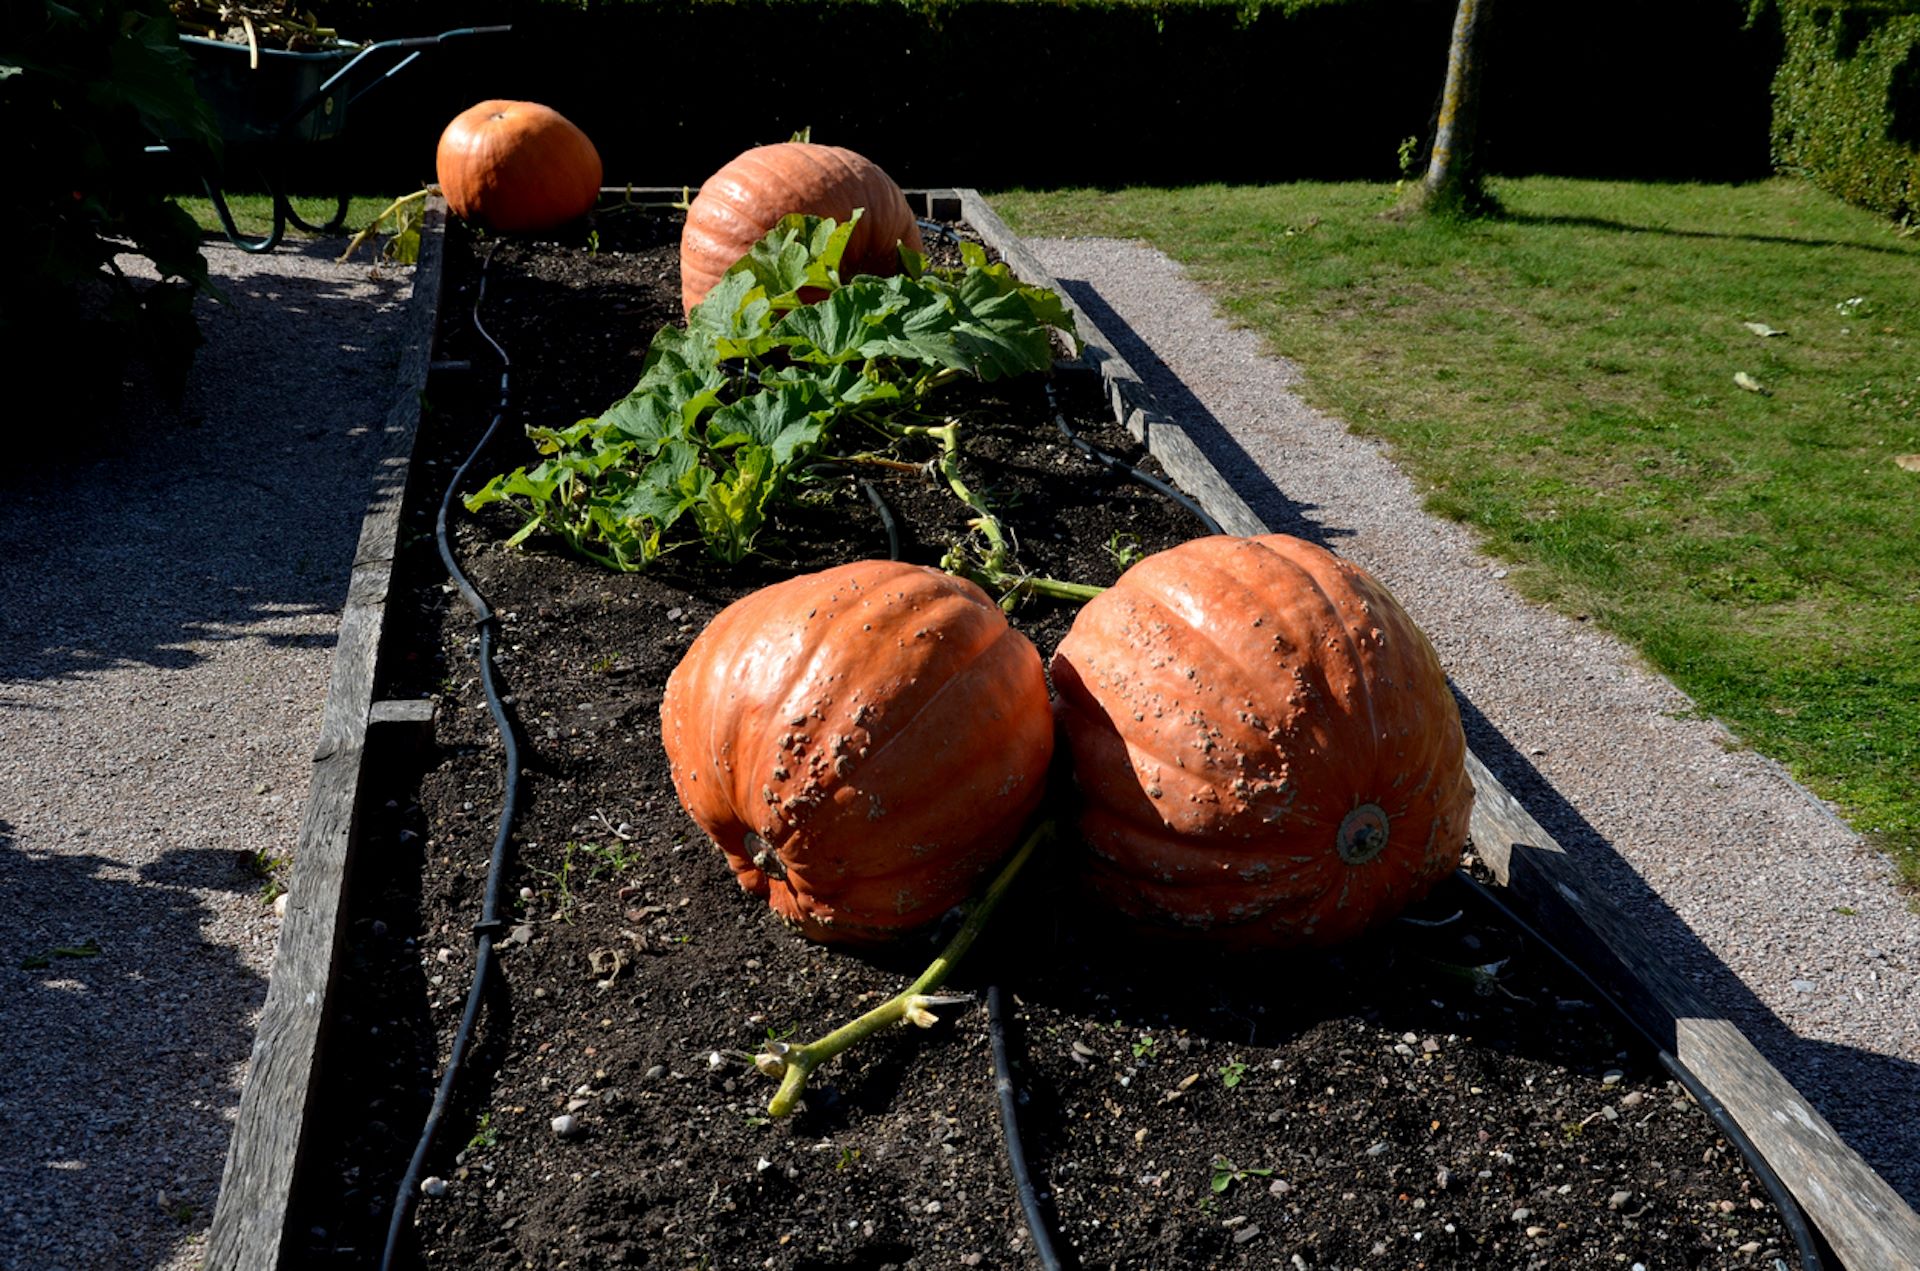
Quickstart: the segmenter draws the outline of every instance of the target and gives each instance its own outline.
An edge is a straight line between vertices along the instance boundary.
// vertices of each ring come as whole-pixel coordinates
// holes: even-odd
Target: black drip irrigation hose
[[[1117,471],[1183,507],[1203,523],[1212,535],[1225,533],[1222,525],[1194,500],[1168,483],[1134,466],[1089,442],[1074,429],[1059,402],[1053,383],[1049,381],[1045,387],[1057,426],[1062,435],[1089,459],[1110,471]]]
[[[428,1155],[431,1151],[473,1035],[494,962],[494,941],[506,928],[499,915],[508,846],[517,811],[522,780],[518,739],[500,692],[492,655],[497,619],[453,555],[447,530],[450,506],[468,471],[496,434],[508,411],[511,362],[505,350],[486,330],[480,319],[492,252],[483,258],[472,315],[474,329],[493,347],[501,362],[500,395],[492,420],[469,455],[452,476],[439,506],[434,532],[441,560],[464,601],[474,613],[479,645],[477,655],[485,698],[504,747],[503,796],[479,921],[472,930],[476,940],[474,974],[460,1024],[452,1040],[447,1063],[413,1155],[398,1187],[381,1264],[382,1271],[391,1271]]]
[[[996,1091],[1005,1146],[1014,1183],[1033,1244],[1035,1257],[1044,1271],[1060,1271],[1063,1265],[1053,1242],[1052,1226],[1041,1206],[1030,1171],[1022,1137],[1018,1128],[1018,1092],[1013,1080],[1006,1035],[1007,1013],[1003,988],[998,982],[988,985],[987,994],[990,1039],[994,1070]]]
[[[1044,1271],[1061,1271],[1062,1264],[1054,1244],[1052,1229],[1042,1208],[1029,1168],[1017,1114],[1018,1097],[1007,1048],[1005,994],[997,982],[988,985],[987,998],[992,1058],[1003,1141],[1021,1208],[1033,1243],[1035,1256]],[[872,482],[862,481],[861,485],[886,530],[890,560],[900,560],[901,542],[897,522],[884,498]]]
[[[1735,1146],[1767,1191],[1795,1245],[1802,1271],[1822,1271],[1827,1265],[1802,1209],[1748,1135],[1739,1127],[1721,1101],[1666,1047],[1655,1033],[1635,1018],[1599,980],[1502,900],[1493,890],[1460,869],[1454,876],[1479,901],[1555,957],[1589,987],[1618,1016],[1626,1021],[1654,1051],[1662,1067],[1699,1103],[1719,1133]]]

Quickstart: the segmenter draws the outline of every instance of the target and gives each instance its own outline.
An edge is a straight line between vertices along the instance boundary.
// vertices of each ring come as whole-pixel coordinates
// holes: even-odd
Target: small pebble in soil
[[[444,1196],[448,1190],[448,1186],[445,1180],[437,1176],[428,1176],[421,1181],[420,1188],[422,1193],[427,1196],[436,1198]]]
[[[1604,1085],[1612,1085],[1617,1084],[1624,1078],[1624,1074],[1621,1070],[1615,1069],[1609,1069],[1602,1076],[1602,1081]]]
[[[1609,1199],[1609,1208],[1615,1210],[1625,1207],[1633,1198],[1633,1191],[1625,1189],[1613,1192]]]
[[[578,1120],[571,1114],[562,1114],[552,1118],[550,1125],[554,1134],[561,1138],[569,1138],[577,1134],[580,1128]]]

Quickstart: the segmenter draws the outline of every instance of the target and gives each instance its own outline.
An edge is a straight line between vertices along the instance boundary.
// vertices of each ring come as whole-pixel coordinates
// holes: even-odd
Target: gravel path
[[[1910,1203],[1920,1202],[1920,920],[1895,892],[1891,867],[1776,765],[1738,747],[1717,723],[1692,717],[1688,699],[1607,634],[1519,599],[1465,528],[1424,513],[1418,493],[1377,446],[1305,406],[1294,394],[1299,368],[1265,352],[1256,334],[1231,328],[1169,258],[1139,243],[1082,239],[1028,241],[1040,258],[1129,360],[1169,412],[1192,428],[1270,526],[1322,542],[1382,577],[1429,634],[1466,702],[1468,739],[1480,757],[1643,928]]]
[[[400,322],[411,281],[331,262],[339,244],[288,246],[256,258],[219,243],[206,252],[230,303],[202,307],[203,347],[184,399],[176,406],[129,398],[123,426],[60,418],[58,425],[106,435],[92,453],[0,477],[0,901],[0,1268],[49,1271],[198,1266],[278,929],[248,855],[292,855],[349,567],[394,395]]]

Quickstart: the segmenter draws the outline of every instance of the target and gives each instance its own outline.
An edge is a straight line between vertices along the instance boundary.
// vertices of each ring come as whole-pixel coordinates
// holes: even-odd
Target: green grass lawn
[[[236,226],[244,234],[261,236],[271,231],[272,224],[272,200],[265,194],[237,194],[228,192],[225,196]],[[346,233],[350,234],[369,224],[393,200],[389,197],[354,196],[349,201]],[[206,232],[217,235],[223,232],[211,200],[203,196],[182,197],[176,200]],[[323,224],[332,217],[336,203],[333,197],[309,197],[293,196],[290,200],[296,212],[311,224]],[[287,229],[288,241],[307,241],[313,238],[290,225]]]
[[[1364,184],[1000,194],[994,201],[1019,232],[1145,238],[1178,260],[1241,322],[1306,369],[1305,396],[1363,433],[1386,439],[1438,513],[1473,525],[1527,594],[1603,622],[1754,748],[1780,760],[1894,856],[1908,884],[1920,886],[1920,476],[1893,459],[1920,452],[1920,242],[1795,180],[1728,186],[1622,184],[1537,178],[1497,182],[1504,219],[1463,223],[1384,221],[1393,187]],[[1745,322],[1785,332],[1763,338]]]

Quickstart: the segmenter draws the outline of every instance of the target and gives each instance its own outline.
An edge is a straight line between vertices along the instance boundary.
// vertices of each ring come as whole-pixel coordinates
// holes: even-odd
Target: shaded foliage
[[[8,195],[0,204],[0,238],[13,258],[0,273],[0,371],[17,397],[95,407],[112,403],[120,386],[122,365],[131,351],[145,353],[164,383],[183,380],[198,339],[191,307],[194,291],[211,288],[195,223],[164,196],[165,171],[144,150],[159,138],[217,150],[219,142],[211,116],[195,90],[171,19],[158,0],[17,0],[0,9],[0,166],[7,173]],[[151,261],[159,281],[135,281],[115,259],[129,253]]]

